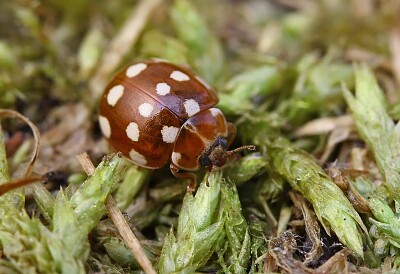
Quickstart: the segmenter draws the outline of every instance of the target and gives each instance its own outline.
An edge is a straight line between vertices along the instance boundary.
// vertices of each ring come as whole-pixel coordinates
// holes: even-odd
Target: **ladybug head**
[[[214,143],[200,158],[200,162],[201,166],[205,167],[214,166],[220,167],[224,165],[227,159],[228,154],[227,153],[227,149],[228,143],[226,139],[222,137],[218,137]]]
[[[253,145],[243,146],[235,149],[233,150],[227,151],[228,143],[226,139],[222,137],[218,137],[216,141],[214,143],[200,158],[200,162],[201,166],[206,167],[211,167],[215,166],[220,167],[224,165],[229,157],[234,154],[242,150],[254,150],[257,148]]]

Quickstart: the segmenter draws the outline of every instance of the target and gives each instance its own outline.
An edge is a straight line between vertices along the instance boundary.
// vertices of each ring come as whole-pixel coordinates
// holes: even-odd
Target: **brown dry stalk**
[[[35,177],[26,177],[19,179],[11,181],[5,182],[5,183],[0,185],[0,196],[10,191],[20,187],[28,185],[28,184],[40,182],[44,181],[44,178],[42,177],[37,176]]]
[[[139,241],[135,235],[130,228],[129,225],[120,211],[111,195],[108,195],[106,201],[106,206],[110,217],[117,228],[125,243],[131,251],[134,257],[142,268],[147,274],[157,274],[153,267],[150,261],[147,257]],[[86,173],[91,176],[95,170],[95,168],[89,157],[87,153],[84,153],[77,156],[78,160]]]
[[[86,152],[81,154],[80,154],[76,156],[79,162],[86,174],[90,176],[91,175],[94,173],[95,169],[95,167],[89,157],[87,153]]]
[[[120,234],[131,251],[136,260],[147,274],[157,274],[153,267],[150,261],[147,257],[139,241],[130,228],[126,220],[116,205],[114,200],[111,195],[108,195],[106,202],[106,206],[110,216],[113,222],[117,228]]]
[[[29,176],[31,174],[33,167],[38,155],[40,140],[40,134],[38,128],[25,116],[16,111],[9,109],[0,109],[0,118],[15,118],[21,120],[27,124],[29,126],[33,133],[34,141],[34,146],[32,154],[29,162],[23,176],[24,178]]]
[[[27,124],[31,129],[33,133],[34,141],[34,146],[32,154],[24,173],[23,177],[18,179],[6,182],[0,185],[0,196],[10,191],[23,186],[33,183],[37,182],[44,181],[44,178],[39,176],[30,176],[34,165],[38,155],[39,146],[40,138],[40,134],[38,128],[25,116],[16,111],[9,109],[0,109],[0,118],[15,118],[21,120]],[[2,130],[1,124],[0,126],[0,130]]]

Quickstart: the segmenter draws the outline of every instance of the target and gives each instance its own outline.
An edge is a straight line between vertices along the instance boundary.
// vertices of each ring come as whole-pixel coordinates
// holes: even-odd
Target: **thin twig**
[[[31,176],[32,170],[38,155],[40,139],[40,134],[38,128],[25,116],[16,111],[9,109],[0,109],[0,118],[15,118],[21,120],[27,124],[31,129],[33,133],[34,141],[34,147],[31,156],[24,173],[23,177],[15,180],[3,182],[0,188],[0,196],[10,191],[23,186],[33,183],[37,182],[44,181],[44,178],[39,176]],[[2,130],[1,125],[0,126],[0,130]]]
[[[20,187],[25,186],[32,183],[43,182],[44,180],[44,178],[39,176],[34,176],[32,177],[26,177],[19,179],[11,181],[8,181],[0,185],[0,196],[10,191]]]
[[[120,234],[131,251],[136,260],[147,274],[157,274],[153,267],[150,261],[147,257],[140,243],[130,228],[126,220],[123,216],[121,212],[116,205],[114,200],[111,195],[108,195],[106,202],[106,206],[110,216],[113,222],[116,226]]]
[[[23,121],[24,122],[29,126],[33,133],[34,141],[34,146],[32,154],[29,162],[24,173],[23,177],[27,177],[31,174],[33,167],[38,155],[40,142],[40,134],[38,129],[29,119],[29,118],[23,115],[16,111],[9,109],[0,109],[0,118],[16,118]]]
[[[76,156],[80,164],[87,175],[91,175],[94,173],[95,169],[95,167],[90,159],[89,155],[85,152],[85,153],[80,154]]]
[[[110,217],[117,228],[125,243],[131,251],[134,257],[142,268],[147,274],[157,274],[153,267],[150,261],[147,257],[139,241],[135,235],[130,228],[129,225],[120,211],[111,195],[108,195],[106,199],[106,206]],[[89,157],[87,153],[84,153],[77,156],[78,160],[87,174],[90,175],[95,171],[95,168]]]

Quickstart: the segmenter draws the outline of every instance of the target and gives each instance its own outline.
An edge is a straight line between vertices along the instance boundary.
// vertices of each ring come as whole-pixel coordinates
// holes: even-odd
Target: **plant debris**
[[[19,1],[0,1],[0,273],[208,273],[398,273],[400,268],[400,38],[400,1],[296,1],[274,0],[225,1],[153,0],[127,1]],[[228,120],[237,126],[237,135],[230,148],[256,146],[256,151],[242,151],[229,158],[224,167],[197,171],[198,186],[194,193],[186,191],[187,182],[173,177],[168,168],[149,170],[136,166],[112,151],[101,135],[98,123],[98,103],[103,90],[116,71],[134,62],[157,58],[191,68],[218,92],[220,108]]]

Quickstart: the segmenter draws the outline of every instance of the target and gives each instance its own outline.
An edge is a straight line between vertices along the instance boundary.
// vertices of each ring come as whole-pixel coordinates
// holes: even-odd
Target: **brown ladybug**
[[[190,171],[196,171],[202,166],[209,167],[216,166],[220,167],[226,162],[227,156],[233,152],[226,150],[232,142],[236,132],[235,126],[231,123],[227,122],[222,112],[217,108],[212,108],[218,102],[218,98],[214,90],[200,78],[186,69],[164,61],[148,61],[131,65],[124,69],[109,83],[101,99],[99,113],[99,120],[101,131],[113,148],[121,152],[133,162],[138,165],[150,169],[157,169],[162,167],[171,159],[170,167],[171,171],[177,178],[190,178],[192,182],[189,188],[193,189],[195,185],[195,175]]]

